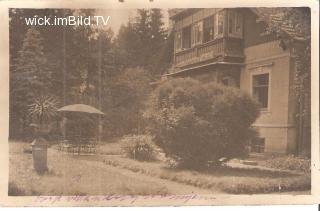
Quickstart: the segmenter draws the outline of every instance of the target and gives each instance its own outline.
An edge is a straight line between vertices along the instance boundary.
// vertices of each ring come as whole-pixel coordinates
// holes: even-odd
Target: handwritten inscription
[[[82,176],[79,174],[77,175],[76,175],[72,177],[72,181],[75,183],[79,183],[81,179]]]
[[[175,201],[181,203],[185,203],[189,202],[193,200],[213,200],[216,198],[212,196],[206,196],[194,194],[187,194],[185,195],[148,195],[144,196],[134,195],[108,195],[86,196],[38,196],[35,198],[35,202],[38,203],[51,204],[69,202],[75,203],[80,202],[121,202],[133,204],[137,202],[142,202],[146,200],[166,200]]]

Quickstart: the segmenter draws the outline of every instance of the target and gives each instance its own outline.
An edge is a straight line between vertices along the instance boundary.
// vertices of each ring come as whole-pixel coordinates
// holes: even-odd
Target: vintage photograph
[[[266,194],[311,195],[311,9],[307,7],[250,7],[228,8],[139,8],[135,9],[9,8],[9,152],[9,169],[8,196],[79,196],[114,196],[171,196],[229,195]],[[38,198],[45,201],[50,198]]]

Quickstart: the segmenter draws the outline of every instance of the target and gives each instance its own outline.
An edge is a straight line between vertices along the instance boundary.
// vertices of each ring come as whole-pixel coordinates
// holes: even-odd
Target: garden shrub
[[[251,182],[238,182],[232,183],[220,184],[220,189],[226,192],[226,193],[237,194],[247,194],[270,193],[282,192],[295,191],[303,191],[310,190],[311,188],[311,179],[310,174],[305,174],[307,175],[302,175],[290,178],[285,179],[277,179],[261,180],[257,180],[255,183]]]
[[[127,135],[129,136],[125,136],[122,140],[122,148],[127,156],[130,158],[139,160],[143,161],[147,161],[154,160],[155,158],[155,145],[152,140],[152,137],[148,135]]]
[[[206,166],[209,160],[213,165],[220,165],[219,159],[223,157],[229,159],[244,155],[246,151],[245,148],[247,142],[257,134],[251,128],[251,124],[255,121],[259,114],[259,104],[248,95],[235,88],[227,87],[219,84],[213,83],[204,84],[196,80],[188,78],[181,78],[166,81],[156,88],[150,97],[148,108],[144,114],[149,126],[148,129],[151,134],[155,136],[155,143],[162,148],[166,155],[176,160],[183,167],[189,167],[193,168]]]
[[[310,159],[306,158],[296,157],[292,155],[287,156],[277,157],[267,160],[265,165],[268,167],[273,168],[284,170],[302,171],[307,173],[311,171],[311,163]]]

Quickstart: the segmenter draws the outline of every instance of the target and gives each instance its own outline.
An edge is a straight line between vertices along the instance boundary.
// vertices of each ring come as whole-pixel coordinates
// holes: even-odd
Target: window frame
[[[178,52],[182,50],[182,30],[176,30],[175,33],[175,37],[174,42],[175,52]],[[180,33],[180,37],[179,35]]]
[[[203,19],[203,43],[207,43],[211,41],[215,40],[215,15],[210,15],[212,16],[209,16]],[[206,23],[206,21],[210,21],[211,18],[212,24],[210,27],[205,27]],[[208,40],[205,39],[205,30],[208,30],[209,33]],[[210,30],[212,30],[212,35],[210,35]]]
[[[219,11],[215,14],[213,15],[215,15],[214,20],[215,20],[214,27],[214,39],[222,38],[224,36],[225,24],[225,10],[220,10],[222,11]],[[222,19],[222,31],[223,32],[219,33],[219,15],[221,15]]]
[[[229,11],[226,9],[222,9],[213,14],[202,19],[196,22],[186,26],[182,27],[175,31],[175,52],[180,52],[186,50],[187,50],[196,46],[208,43],[215,40],[222,38],[228,35],[228,31],[227,27],[228,21],[228,17]],[[209,19],[212,18],[212,27],[208,27],[209,31],[212,30],[212,38],[209,34],[209,40],[205,40],[205,28],[204,23],[205,25],[205,20]],[[186,28],[190,28],[190,45],[186,47],[185,45],[185,41],[184,40],[185,36],[184,30],[186,30]],[[180,35],[180,39],[177,39],[178,35],[179,33]],[[244,31],[241,27],[241,33]],[[222,26],[218,24],[221,22]],[[220,30],[222,31],[219,31],[219,25],[220,26]],[[195,34],[198,33],[197,35]]]
[[[191,25],[191,47],[193,47],[197,45],[203,44],[204,43],[203,40],[204,37],[203,28],[204,21],[202,20],[200,21],[199,21]]]
[[[253,88],[254,88],[253,84],[254,80],[254,76],[266,74],[268,74],[268,100],[267,107],[261,108],[260,107],[260,111],[265,112],[270,112],[271,110],[271,90],[272,92],[271,83],[271,71],[272,67],[270,66],[259,66],[261,67],[257,67],[252,70],[250,78],[250,93],[253,98],[254,91]]]
[[[190,25],[183,27],[181,30],[181,49],[182,51],[185,50],[192,48],[192,25]],[[186,28],[190,28],[188,30],[190,31],[189,36],[189,46],[187,47],[184,46],[184,30],[188,29]]]
[[[229,37],[242,38],[243,38],[243,15],[238,11],[232,10],[228,10],[227,20],[228,24],[227,30],[228,34]],[[234,15],[234,18],[232,28],[232,32],[230,32],[230,20],[232,15]],[[237,27],[238,23],[240,26],[240,30],[241,31],[237,32]]]

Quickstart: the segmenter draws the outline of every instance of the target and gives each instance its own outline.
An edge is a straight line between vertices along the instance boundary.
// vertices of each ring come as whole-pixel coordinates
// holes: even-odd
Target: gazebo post
[[[98,141],[100,142],[102,137],[103,129],[103,125],[101,120],[99,121],[98,130]]]

